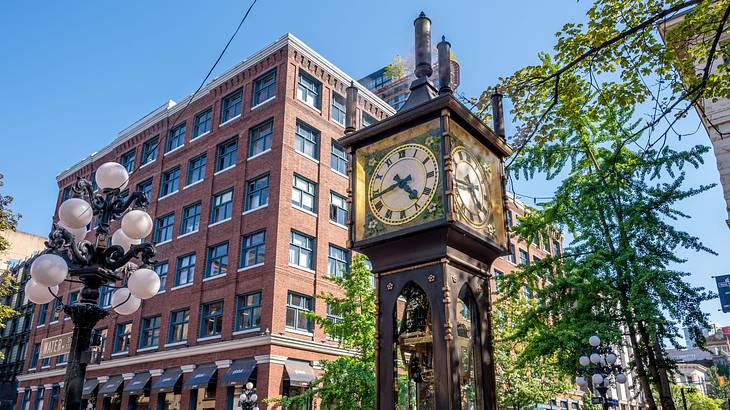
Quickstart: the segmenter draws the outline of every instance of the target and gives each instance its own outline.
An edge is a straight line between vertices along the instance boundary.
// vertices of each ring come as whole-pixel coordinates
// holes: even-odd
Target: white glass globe
[[[616,382],[620,384],[622,384],[626,382],[627,380],[626,374],[620,373],[616,375]]]
[[[98,167],[96,171],[95,177],[98,187],[103,190],[106,189],[116,189],[123,190],[127,186],[129,175],[125,167],[118,163],[114,162],[107,162]]]
[[[74,239],[75,242],[79,242],[85,239],[86,234],[89,232],[86,228],[86,226],[81,227],[76,229],[67,227],[61,223],[59,223],[59,225],[68,231],[73,235]]]
[[[597,364],[601,362],[601,357],[600,355],[596,353],[592,353],[590,356],[590,362],[594,364]]]
[[[142,268],[133,272],[129,277],[127,284],[127,286],[132,295],[140,299],[148,299],[154,296],[158,293],[160,286],[160,279],[156,272],[147,268]]]
[[[130,249],[131,245],[137,245],[141,243],[141,239],[131,239],[124,233],[122,229],[117,229],[113,234],[111,240],[112,245],[116,245],[121,246],[127,253]]]
[[[245,386],[248,390],[252,389],[254,386],[252,382],[247,382]]]
[[[617,356],[613,353],[610,353],[606,355],[606,362],[610,365],[611,365],[615,364],[617,360]]]
[[[598,347],[599,346],[601,341],[599,337],[595,335],[589,338],[589,344],[594,347]]]
[[[587,381],[585,377],[583,376],[579,376],[577,377],[576,378],[576,384],[579,386],[584,387],[587,385]]]
[[[121,227],[127,237],[134,239],[143,239],[151,233],[153,228],[153,222],[151,217],[143,210],[136,209],[130,211],[123,216],[121,223]]]
[[[253,393],[252,395],[251,393],[250,400],[253,402],[257,401],[258,398],[256,393]]]
[[[258,406],[254,406],[252,410],[259,410],[259,407]]]
[[[84,227],[90,223],[93,216],[93,210],[88,202],[80,198],[69,198],[60,205],[58,215],[60,220],[64,226],[74,229],[78,229]]]
[[[139,308],[141,304],[141,300],[130,293],[129,289],[125,288],[118,289],[112,294],[111,303],[114,308],[115,312],[121,315],[129,315],[135,312]]]
[[[53,294],[58,294],[58,286],[52,286],[50,292],[47,286],[44,286],[38,283],[32,278],[25,284],[25,292],[28,298],[32,303],[39,304],[45,304],[51,302],[54,298]]]
[[[604,380],[603,376],[601,374],[597,373],[597,374],[592,375],[592,381],[594,385],[600,385]]]
[[[32,264],[30,273],[35,282],[41,285],[48,287],[56,286],[65,280],[68,274],[68,267],[64,259],[57,255],[53,254],[42,254],[35,259]]]
[[[588,366],[590,363],[590,359],[586,356],[581,356],[579,359],[579,364],[584,367]]]

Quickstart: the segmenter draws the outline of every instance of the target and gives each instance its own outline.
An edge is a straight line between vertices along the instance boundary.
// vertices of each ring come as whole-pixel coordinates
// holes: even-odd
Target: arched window
[[[468,286],[464,285],[459,293],[456,316],[457,330],[456,345],[459,357],[459,380],[461,408],[464,410],[483,409],[483,401],[481,387],[482,383],[481,366],[481,345],[479,323],[479,315],[474,296]]]

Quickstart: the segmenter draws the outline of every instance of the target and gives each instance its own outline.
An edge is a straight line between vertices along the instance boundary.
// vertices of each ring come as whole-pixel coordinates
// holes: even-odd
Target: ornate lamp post
[[[255,391],[253,383],[247,382],[244,390],[239,397],[238,410],[259,410],[257,403],[258,397]]]
[[[621,366],[617,364],[617,355],[613,352],[609,346],[601,346],[601,341],[599,337],[594,335],[589,338],[589,343],[592,348],[589,356],[581,356],[579,359],[580,367],[576,379],[576,383],[582,387],[586,387],[590,383],[593,387],[600,395],[603,409],[607,410],[609,407],[606,396],[610,382],[610,379],[613,375],[616,383],[622,384],[626,382],[626,377]]]
[[[80,298],[75,304],[63,306],[63,310],[73,321],[74,327],[65,380],[65,408],[69,410],[80,410],[82,392],[87,366],[92,356],[90,348],[93,330],[98,321],[107,316],[109,311],[99,306],[100,287],[116,288],[111,297],[112,309],[120,315],[127,315],[136,311],[141,305],[141,300],[150,298],[157,294],[160,284],[159,276],[151,268],[156,251],[154,245],[140,241],[151,233],[153,226],[152,218],[144,211],[148,202],[143,192],[135,192],[126,197],[119,195],[128,184],[128,173],[122,165],[109,161],[98,168],[95,177],[99,190],[95,192],[89,180],[79,178],[74,185],[72,197],[62,203],[58,211],[59,223],[54,223],[43,255],[39,256],[31,266],[31,278],[25,286],[26,294],[33,303],[44,304],[56,299],[61,300],[57,295],[60,283],[64,281],[82,283]],[[96,215],[96,225],[93,229],[95,238],[91,241],[86,241],[87,227]],[[115,220],[121,220],[121,228],[110,235],[110,223]],[[141,266],[130,262],[134,259],[141,261]]]

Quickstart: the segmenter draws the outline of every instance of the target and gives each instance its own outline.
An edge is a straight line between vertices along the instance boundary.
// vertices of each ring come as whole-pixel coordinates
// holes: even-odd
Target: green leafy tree
[[[408,65],[404,59],[397,54],[393,59],[393,60],[385,69],[385,75],[395,80],[399,79],[405,76],[408,69]]]
[[[2,236],[2,232],[15,231],[19,216],[10,209],[13,198],[0,192],[0,256],[9,248],[10,244],[7,239]],[[16,290],[15,278],[11,275],[9,271],[0,272],[0,296],[7,296]],[[8,306],[0,303],[0,327],[4,328],[8,319],[14,316],[17,312]],[[3,188],[3,175],[0,173],[0,188]],[[4,354],[0,351],[0,359]]]
[[[672,396],[675,402],[683,409],[686,402],[686,410],[721,410],[721,404],[723,404],[723,400],[710,397],[704,394],[697,388],[679,385],[672,385],[671,390]],[[682,397],[682,390],[684,390],[684,400]]]
[[[342,297],[327,293],[319,295],[318,299],[326,303],[340,317],[336,321],[311,313],[310,317],[328,334],[338,339],[342,347],[354,351],[353,356],[341,356],[334,360],[322,362],[323,373],[310,384],[310,388],[298,396],[276,398],[272,401],[287,407],[292,406],[296,408],[303,405],[314,398],[319,398],[323,406],[345,410],[366,409],[376,409],[375,353],[376,313],[376,296],[371,280],[372,274],[366,265],[366,257],[357,254],[352,260],[349,272],[342,278],[330,278],[345,291]]]
[[[712,367],[708,376],[709,392],[710,397],[722,400],[721,408],[728,408],[728,400],[730,400],[730,384],[728,381],[728,373],[727,365],[718,365]]]

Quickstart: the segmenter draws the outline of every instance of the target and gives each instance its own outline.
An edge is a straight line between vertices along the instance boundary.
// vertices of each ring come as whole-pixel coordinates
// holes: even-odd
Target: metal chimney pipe
[[[351,83],[346,90],[346,124],[345,133],[346,135],[352,133],[356,131],[356,109],[357,103],[358,89],[354,86],[354,82],[352,80]]]
[[[493,119],[493,130],[498,137],[504,140],[506,136],[505,131],[504,116],[502,99],[503,97],[501,93],[500,94],[497,88],[491,96],[491,100]]]
[[[437,47],[438,51],[439,86],[439,93],[440,95],[452,93],[451,84],[451,44],[445,40],[445,36],[442,36],[442,41],[438,43]]]
[[[431,60],[431,21],[422,10],[419,17],[414,20],[415,34],[415,68],[414,73],[417,78],[427,78],[431,76],[433,72]]]

